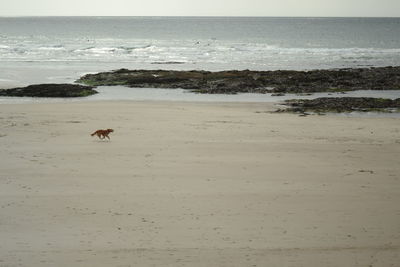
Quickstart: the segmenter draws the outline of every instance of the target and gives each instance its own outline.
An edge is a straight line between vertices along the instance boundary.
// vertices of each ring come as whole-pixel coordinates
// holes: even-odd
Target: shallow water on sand
[[[0,97],[0,104],[15,103],[48,103],[80,101],[80,102],[89,101],[113,101],[122,100],[145,101],[178,101],[201,102],[258,102],[277,103],[289,99],[312,99],[322,97],[367,97],[388,98],[393,99],[400,98],[400,90],[366,90],[352,91],[344,93],[315,93],[310,95],[286,94],[282,96],[273,96],[269,94],[245,93],[229,95],[225,94],[203,94],[193,93],[188,90],[182,89],[143,88],[132,88],[121,86],[100,86],[95,89],[100,93],[88,97],[68,99],[64,98],[42,98],[20,97]]]
[[[229,95],[223,94],[203,94],[193,93],[184,89],[131,88],[120,86],[102,86],[95,89],[100,93],[87,98],[88,101],[95,100],[145,100],[168,101],[219,102],[280,102],[289,99],[312,99],[320,97],[341,97],[345,96],[350,97],[369,97],[388,98],[393,99],[400,98],[400,90],[389,90],[385,91],[375,90],[362,90],[343,93],[315,93],[311,95],[286,94],[283,96],[273,96],[269,94],[245,93]]]

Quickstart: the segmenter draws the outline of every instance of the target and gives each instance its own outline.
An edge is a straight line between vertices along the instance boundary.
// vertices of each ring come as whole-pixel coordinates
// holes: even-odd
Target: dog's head
[[[108,132],[113,132],[115,130],[111,129],[107,129]]]

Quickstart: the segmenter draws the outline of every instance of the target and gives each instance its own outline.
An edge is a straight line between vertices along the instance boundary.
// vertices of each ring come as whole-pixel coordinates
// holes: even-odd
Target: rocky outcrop
[[[67,97],[82,97],[92,95],[97,93],[97,91],[93,90],[93,87],[74,84],[39,84],[35,85],[30,85],[26,87],[9,89],[4,90],[0,90],[0,96],[26,97],[60,97],[62,98]]]
[[[359,111],[363,112],[368,111],[400,111],[400,98],[394,100],[388,99],[378,98],[356,97],[342,97],[338,98],[330,97],[323,97],[310,100],[301,100],[297,99],[284,101],[284,105],[288,105],[288,109],[278,110],[278,112],[296,112],[303,113],[308,111],[315,112],[346,112]]]
[[[267,93],[300,93],[323,92],[331,92],[355,90],[377,90],[400,89],[400,67],[383,67],[379,68],[344,69],[299,71],[251,71],[247,70],[239,71],[222,71],[218,72],[198,71],[149,70],[134,70],[122,69],[110,72],[104,72],[96,74],[88,74],[80,78],[77,82],[93,86],[108,85],[122,85],[130,87],[171,88],[178,88],[189,89],[195,92],[201,93],[218,94],[233,94],[241,92]]]

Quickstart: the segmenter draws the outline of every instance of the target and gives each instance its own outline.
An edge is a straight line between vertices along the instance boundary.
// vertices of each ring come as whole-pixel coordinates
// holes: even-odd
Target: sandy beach
[[[400,118],[354,118],[335,116],[314,116],[300,117],[294,114],[271,114],[272,103],[208,103],[140,101],[105,101],[97,102],[19,104],[0,104],[0,266],[228,266],[291,266],[295,267],[348,266],[400,266]],[[103,128],[114,128],[110,141],[103,141],[89,135],[94,131]]]

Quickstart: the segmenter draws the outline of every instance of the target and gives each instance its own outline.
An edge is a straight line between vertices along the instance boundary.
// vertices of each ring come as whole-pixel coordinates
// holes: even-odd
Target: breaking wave
[[[101,39],[89,40],[85,38],[60,39],[56,40],[32,37],[23,39],[19,38],[4,38],[0,40],[0,61],[19,61],[24,62],[29,61],[38,62],[61,61],[98,62],[127,62],[157,64],[195,64],[199,65],[216,64],[226,64],[228,69],[238,68],[237,66],[248,66],[254,69],[266,69],[289,68],[298,69],[306,66],[310,68],[330,68],[346,66],[350,67],[390,65],[400,65],[400,48],[360,48],[356,47],[338,48],[314,47],[288,47],[260,42],[237,42],[213,39],[187,40],[147,40],[125,39]]]

